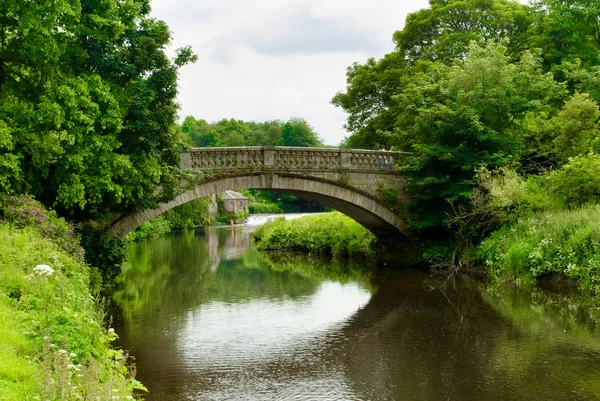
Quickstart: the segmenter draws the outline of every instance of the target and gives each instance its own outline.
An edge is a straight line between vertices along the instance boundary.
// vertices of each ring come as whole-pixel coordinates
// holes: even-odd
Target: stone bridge
[[[404,160],[408,153],[328,148],[275,147],[228,147],[224,148],[193,148],[181,155],[181,169],[191,171],[196,177],[192,183],[188,183],[186,190],[170,202],[162,204],[156,209],[146,210],[121,217],[113,223],[110,231],[113,235],[122,236],[149,220],[172,208],[198,198],[236,189],[258,189],[284,193],[314,201],[341,212],[357,221],[381,239],[403,239],[407,234],[407,224],[397,212],[409,201],[403,189],[407,180],[393,167]]]

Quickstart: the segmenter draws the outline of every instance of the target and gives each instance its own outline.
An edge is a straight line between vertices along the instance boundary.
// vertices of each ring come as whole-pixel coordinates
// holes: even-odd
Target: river
[[[233,229],[211,229],[202,234],[187,231],[129,245],[129,257],[113,293],[114,326],[120,337],[118,344],[136,358],[137,378],[149,388],[148,400],[399,400],[466,401],[523,400],[566,401],[600,400],[600,311],[586,295],[534,288],[518,289],[485,283],[465,275],[446,280],[446,276],[395,266],[382,272],[355,265],[340,268],[336,263],[295,254],[265,255],[254,249],[246,226]]]

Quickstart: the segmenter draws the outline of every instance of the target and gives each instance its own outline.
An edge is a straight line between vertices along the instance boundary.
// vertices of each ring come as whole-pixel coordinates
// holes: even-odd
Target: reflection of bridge
[[[407,180],[392,167],[405,157],[407,153],[325,148],[276,147],[229,147],[225,148],[193,148],[181,155],[181,169],[194,171],[198,175],[195,183],[173,200],[154,209],[123,216],[113,223],[110,232],[117,236],[126,234],[143,223],[174,207],[198,198],[225,191],[245,188],[260,189],[284,193],[314,201],[344,213],[364,226],[380,238],[389,238],[403,237],[407,232],[407,225],[396,210],[408,201],[403,189]],[[387,192],[386,201],[383,200],[383,192]]]

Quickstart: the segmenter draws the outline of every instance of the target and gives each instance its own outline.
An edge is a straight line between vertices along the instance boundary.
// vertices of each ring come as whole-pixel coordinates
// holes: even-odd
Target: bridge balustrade
[[[355,170],[359,171],[382,170],[386,163],[379,163],[380,158],[384,158],[389,162],[393,159],[395,165],[409,154],[405,152],[388,152],[365,150],[322,148],[278,147],[227,147],[225,148],[192,148],[181,156],[182,162],[181,167],[185,169],[196,169],[204,171],[229,171],[242,169],[259,170],[265,169],[282,170]]]

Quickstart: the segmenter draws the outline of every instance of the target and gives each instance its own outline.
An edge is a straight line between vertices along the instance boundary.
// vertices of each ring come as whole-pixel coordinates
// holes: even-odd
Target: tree
[[[528,7],[515,1],[507,0],[429,0],[430,8],[423,9],[408,15],[406,21],[404,29],[395,32],[393,38],[398,52],[404,55],[411,66],[421,60],[438,61],[448,64],[453,63],[456,58],[462,58],[467,55],[470,43],[474,41],[482,45],[489,41],[508,40],[507,50],[510,57],[516,59],[527,48],[528,38],[528,29],[532,22],[532,18]]]
[[[430,62],[439,62],[450,65],[457,59],[465,59],[472,41],[482,45],[489,41],[508,41],[507,49],[510,60],[516,60],[527,47],[528,39],[528,30],[532,22],[532,16],[528,7],[513,1],[505,0],[430,0],[430,7],[408,15],[404,28],[394,33],[395,51],[386,55],[380,60],[370,59],[363,65],[356,63],[347,69],[347,84],[345,92],[338,92],[332,100],[332,104],[343,108],[349,115],[345,127],[351,134],[344,142],[344,146],[359,148],[376,148],[382,144],[386,146],[394,145],[400,150],[409,150],[404,143],[394,142],[397,134],[396,121],[398,114],[402,112],[391,98],[401,90],[403,79],[426,69]]]
[[[414,227],[440,227],[451,209],[447,201],[468,204],[468,198],[474,185],[473,180],[476,167],[483,164],[495,169],[512,161],[518,161],[520,155],[527,152],[522,135],[522,121],[528,113],[552,109],[552,102],[562,98],[565,93],[564,86],[554,81],[552,75],[543,73],[541,69],[541,59],[526,51],[517,63],[511,63],[504,45],[491,43],[486,48],[473,44],[466,59],[451,66],[440,63],[433,63],[424,71],[406,80],[401,93],[395,97],[402,112],[398,117],[399,141],[411,144],[417,153],[405,169],[410,178],[406,188],[415,199],[412,220]]]
[[[286,146],[292,146],[311,147],[324,146],[321,140],[310,125],[303,119],[299,118],[293,118],[284,124],[282,128],[282,136],[281,145]]]
[[[598,142],[600,110],[597,103],[587,94],[577,93],[566,102],[556,119],[556,124],[559,130],[559,135],[554,139],[555,149],[562,161],[566,161],[571,157],[588,154],[592,149],[596,151],[600,149],[593,149],[593,144],[600,145]]]
[[[64,215],[79,219],[115,212],[143,209],[170,198],[178,188],[177,177],[178,156],[181,149],[178,133],[174,125],[177,109],[175,101],[177,68],[196,59],[189,48],[180,49],[174,60],[169,60],[163,50],[171,39],[166,23],[149,18],[149,0],[102,0],[87,2],[61,0],[34,3],[24,0],[10,0],[0,3],[0,192],[29,192],[49,206],[55,207]]]
[[[537,0],[533,2],[536,12],[536,22],[531,28],[532,46],[542,48],[544,52],[544,60],[545,68],[560,70],[560,64],[566,61],[572,62],[579,58],[586,67],[598,64],[598,56],[600,48],[600,5],[597,1],[581,0]]]

